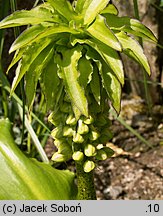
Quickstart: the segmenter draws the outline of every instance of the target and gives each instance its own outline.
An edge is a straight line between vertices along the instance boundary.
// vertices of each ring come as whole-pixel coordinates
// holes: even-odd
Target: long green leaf
[[[145,56],[142,48],[138,43],[137,41],[133,39],[129,36],[123,32],[119,32],[121,33],[116,33],[117,38],[118,38],[122,45],[124,53],[128,55],[128,56],[132,58],[140,64],[145,69],[148,74],[150,74],[150,69],[146,56]]]
[[[110,0],[78,0],[77,3],[75,10],[82,15],[84,21],[84,25],[88,25],[96,18],[97,14],[98,14],[106,7]]]
[[[1,119],[0,122],[0,162],[0,199],[17,200],[64,200],[75,199],[76,195],[76,187],[74,183],[74,174],[68,171],[62,171],[52,168],[50,165],[39,162],[33,159],[29,159],[22,153],[14,142],[11,133],[11,125],[9,121]]]
[[[45,67],[42,74],[41,85],[42,87],[45,95],[46,103],[47,110],[54,109],[56,98],[57,91],[59,87],[60,81],[58,76],[57,73],[58,67],[57,69],[57,65],[58,64],[54,63],[53,57],[50,62],[48,64],[46,68]]]
[[[94,45],[94,47],[102,57],[105,61],[110,67],[113,71],[119,80],[122,85],[124,84],[124,71],[122,62],[118,53],[113,49],[109,47],[104,44],[97,42],[95,47]]]
[[[12,94],[20,81],[26,72],[29,70],[30,66],[36,58],[42,51],[45,48],[51,43],[51,39],[47,38],[43,40],[38,44],[33,45],[28,47],[28,48],[22,57],[22,58],[19,62],[18,66],[16,70],[16,74],[13,81],[12,85],[11,94]]]
[[[74,20],[76,16],[76,15],[69,1],[65,0],[47,0],[53,7],[56,10],[64,17],[69,21]]]
[[[11,68],[21,59],[24,52],[25,52],[25,48],[21,48],[23,49],[20,49],[16,51],[12,60],[7,70],[7,74]]]
[[[103,59],[109,66],[113,71],[119,80],[122,85],[124,84],[124,72],[122,62],[119,55],[118,54],[115,50],[96,40],[90,39],[83,39],[85,40],[74,38],[76,39],[72,40],[72,45],[74,45],[77,43],[83,44],[87,44],[92,48],[92,52],[90,49],[87,53],[88,58],[91,58],[95,60],[99,60],[101,58],[99,57],[100,55]]]
[[[61,51],[63,57],[60,61],[61,68],[63,77],[67,91],[73,104],[78,108],[83,115],[88,116],[88,107],[87,100],[85,96],[83,88],[79,85],[79,80],[78,82],[79,74],[77,68],[78,62],[81,57],[82,53],[81,52],[81,46],[78,46],[73,49],[69,49],[63,48]]]
[[[24,31],[14,42],[10,48],[9,53],[10,53],[27,45],[32,42],[32,40],[36,38],[40,33],[44,32],[45,28],[45,27],[40,24],[41,25],[36,25],[29,28]]]
[[[92,78],[93,68],[93,67],[90,61],[88,60],[84,57],[83,57],[79,60],[78,65],[78,69],[80,73],[79,80],[80,85],[85,89],[87,85],[88,84],[89,84]]]
[[[53,39],[54,41],[57,37],[57,34],[60,33],[65,33],[65,32],[73,34],[79,34],[79,32],[74,29],[69,27],[70,26],[60,25],[54,25],[52,26],[44,28],[41,27],[40,28],[32,27],[31,26],[31,30],[27,30],[27,33],[26,31],[22,33],[14,43],[10,49],[10,53],[23,46],[28,44],[29,43],[39,42],[42,38],[52,37],[53,35]],[[36,32],[32,32],[32,29],[36,30]]]
[[[122,50],[121,45],[118,40],[114,34],[105,23],[105,19],[102,15],[98,15],[96,18],[95,22],[91,25],[90,26],[86,31],[94,38],[104,43],[108,46],[116,50],[120,51]]]
[[[28,24],[34,25],[39,24],[42,22],[53,22],[60,23],[61,21],[61,20],[57,14],[53,14],[52,11],[48,10],[46,6],[47,6],[46,3],[44,8],[44,3],[43,5],[35,7],[35,8],[29,11],[25,10],[17,11],[7,17],[0,22],[0,28],[6,28],[18,26],[25,25],[30,25]]]
[[[52,57],[54,52],[54,49],[52,45],[49,45],[41,52],[33,62],[28,70],[27,69],[26,76],[26,93],[28,105],[30,108],[33,103],[34,97],[35,97],[37,84],[43,70],[47,65],[47,64]]]
[[[144,25],[138,20],[129,18],[130,17],[119,17],[112,14],[104,14],[107,23],[112,30],[116,30],[123,31],[133,34],[133,35],[141,37],[145,39],[151,40],[155,42],[157,42],[157,40],[153,33]]]
[[[108,95],[112,103],[113,108],[119,113],[120,112],[121,100],[121,95],[122,89],[121,85],[119,81],[112,71],[106,63],[103,63],[102,65],[102,69],[100,71],[101,74],[104,87],[105,88]]]
[[[92,79],[90,83],[91,90],[93,94],[95,99],[100,106],[101,96],[101,91],[100,78],[98,69],[95,63],[94,65],[92,77]]]

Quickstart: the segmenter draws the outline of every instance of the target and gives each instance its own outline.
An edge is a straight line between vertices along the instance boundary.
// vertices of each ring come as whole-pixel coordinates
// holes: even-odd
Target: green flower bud
[[[69,159],[71,159],[67,156],[69,155],[64,155],[57,152],[55,153],[54,153],[51,159],[52,160],[55,162],[64,162],[68,160]]]
[[[108,158],[114,155],[114,151],[110,148],[108,147],[104,147],[103,149],[106,153],[107,154],[107,158]]]
[[[83,143],[84,142],[84,138],[82,137],[83,136],[77,133],[75,133],[73,137],[73,142],[78,143]]]
[[[85,162],[83,166],[84,172],[88,173],[92,171],[95,167],[95,163],[92,161],[89,160],[85,161]]]
[[[101,150],[98,150],[96,156],[95,156],[97,160],[106,160],[107,158],[107,154],[103,149],[99,149]]]
[[[66,137],[72,137],[73,136],[75,131],[70,127],[66,126],[63,128],[63,136]]]
[[[59,139],[63,137],[62,128],[62,126],[60,126],[56,127],[56,128],[52,130],[51,135],[54,139]]]
[[[99,144],[96,146],[96,150],[97,148],[98,150],[103,148],[104,147],[103,144]]]
[[[79,151],[75,151],[72,156],[73,160],[78,161],[82,161],[84,159],[84,155],[83,152]]]
[[[62,139],[56,139],[55,137],[54,143],[57,148],[59,148],[59,147],[61,143],[65,143],[66,141],[67,140],[60,138]]]
[[[70,114],[66,120],[66,124],[71,125],[71,126],[76,125],[77,121],[73,114]]]
[[[89,127],[85,124],[83,122],[80,118],[78,121],[78,126],[77,133],[82,134],[80,135],[84,134],[87,134],[89,131]]]
[[[94,146],[91,144],[86,144],[84,148],[84,153],[87,157],[91,157],[96,155],[96,150],[95,146]]]
[[[92,127],[92,131],[91,129],[89,136],[89,139],[93,141],[97,140],[100,136],[100,134],[96,129]]]
[[[91,116],[90,116],[84,120],[84,123],[88,125],[93,123],[94,121],[93,117]]]

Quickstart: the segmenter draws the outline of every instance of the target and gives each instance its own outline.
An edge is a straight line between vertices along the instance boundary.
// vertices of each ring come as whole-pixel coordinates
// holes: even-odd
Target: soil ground
[[[100,162],[98,167],[95,172],[95,182],[97,194],[97,198],[101,200],[105,200],[110,199],[114,200],[117,199],[126,199],[124,200],[133,199],[144,199],[148,200],[153,199],[163,199],[163,148],[162,144],[163,136],[163,123],[162,125],[163,117],[163,111],[161,106],[153,107],[152,112],[152,117],[147,117],[147,109],[141,99],[136,97],[137,98],[129,98],[122,101],[122,108],[121,115],[125,121],[129,124],[147,140],[152,147],[150,147],[146,144],[143,143],[121,124],[115,120],[113,123],[112,130],[114,133],[114,137],[111,142],[118,147],[123,149],[126,153],[126,155],[122,152],[119,156]]]

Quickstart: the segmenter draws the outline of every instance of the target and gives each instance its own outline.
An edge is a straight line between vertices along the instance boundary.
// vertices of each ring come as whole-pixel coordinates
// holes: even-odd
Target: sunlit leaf
[[[112,30],[118,30],[127,32],[132,34],[136,36],[139,36],[145,39],[152,40],[155,42],[157,42],[157,40],[153,33],[144,25],[138,20],[129,18],[130,17],[119,17],[112,14],[104,14],[104,15],[106,19],[107,23]]]
[[[71,99],[73,104],[78,108],[83,115],[88,116],[88,107],[87,100],[85,96],[83,88],[79,85],[78,79],[79,77],[79,73],[77,70],[77,68],[78,62],[82,55],[81,50],[82,49],[81,46],[77,46],[76,48],[72,49],[63,48],[59,51],[62,53],[62,57],[59,61],[58,63],[61,67],[62,77],[65,83],[66,89],[67,92]]]
[[[42,22],[53,22],[60,23],[61,21],[61,20],[57,14],[53,14],[52,11],[48,10],[46,3],[44,8],[44,3],[43,5],[39,6],[36,7],[28,11],[29,10],[25,10],[17,11],[12,14],[8,16],[0,22],[0,28],[6,28],[18,26],[25,25],[30,25],[28,24],[34,25],[39,24]]]
[[[32,42],[32,40],[36,38],[40,33],[44,32],[45,29],[46,28],[41,25],[36,25],[34,26],[33,26],[24,31],[14,42],[11,47],[9,51],[10,53],[14,51],[23,47]]]
[[[47,65],[47,64],[52,57],[54,52],[54,50],[53,46],[49,45],[40,53],[30,66],[26,73],[26,79],[25,77],[26,83],[26,93],[28,105],[30,108],[33,103],[34,97],[35,97],[37,84],[43,70]]]
[[[75,10],[82,15],[84,21],[84,25],[89,24],[96,18],[97,14],[98,14],[106,7],[110,0],[78,0],[77,3],[76,8]]]
[[[48,2],[52,5],[55,10],[56,10],[64,17],[69,21],[74,20],[74,19],[76,16],[76,14],[75,14],[73,9],[69,1],[65,0],[47,0],[47,2]]]
[[[100,14],[109,14],[107,13],[111,14],[118,15],[118,9],[114,6],[116,5],[111,4],[107,4],[109,5],[105,8],[104,7],[104,11],[103,9]]]
[[[18,66],[16,70],[16,74],[13,81],[12,85],[11,94],[12,94],[20,81],[26,72],[29,70],[30,66],[34,61],[37,57],[42,51],[45,48],[50,44],[52,40],[48,38],[46,38],[38,44],[34,44],[28,47],[26,51],[23,55],[21,60],[19,62]]]
[[[95,22],[88,28],[87,29],[87,33],[88,31],[90,35],[96,39],[97,39],[102,42],[106,44],[108,46],[116,50],[121,51],[121,46],[117,38],[116,37],[106,24],[105,22],[105,18],[103,16],[99,15],[96,18]]]
[[[23,154],[15,143],[11,135],[11,125],[9,120],[0,119],[0,124],[0,162],[0,185],[1,183],[0,192],[0,200],[62,200],[76,199],[76,187],[74,183],[74,174],[69,171],[63,171],[52,168],[50,165],[36,161],[35,159],[30,159]]]
[[[75,38],[72,42],[73,45],[77,43],[84,44],[88,44],[88,45],[93,48],[88,52],[87,52],[86,56],[87,56],[94,59],[99,60],[100,60],[103,59],[109,66],[113,71],[123,86],[124,82],[124,71],[122,62],[119,55],[118,54],[115,50],[110,47],[107,46],[103,43],[101,43],[98,41],[91,39],[88,40],[88,39],[83,40]],[[101,55],[101,59],[100,58],[100,57]]]
[[[121,43],[123,48],[123,52],[136,61],[141,65],[142,65],[144,69],[145,69],[148,74],[150,74],[150,69],[146,56],[145,56],[142,48],[138,43],[137,41],[133,39],[129,36],[123,32],[119,32],[121,33],[116,33],[117,38],[118,38]]]
[[[21,59],[24,52],[25,52],[25,48],[23,48],[21,49],[16,51],[12,60],[7,70],[7,74],[11,68]]]
[[[48,64],[44,70],[42,74],[42,78],[41,81],[43,89],[45,95],[46,103],[47,110],[52,109],[54,108],[56,99],[57,98],[56,94],[58,93],[59,84],[60,83],[59,78],[57,74],[57,69],[58,71],[57,65],[52,58],[50,62]]]
[[[108,95],[111,101],[112,105],[117,112],[118,113],[120,112],[121,100],[121,95],[122,89],[121,85],[119,81],[107,64],[103,63],[102,66],[101,74],[103,82],[104,88],[105,88]]]

